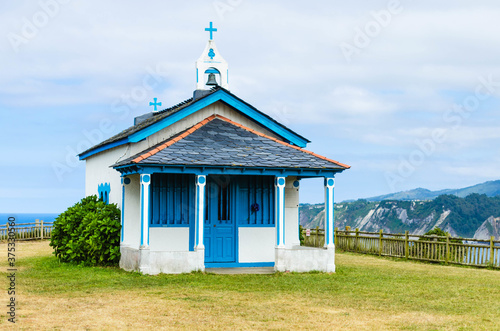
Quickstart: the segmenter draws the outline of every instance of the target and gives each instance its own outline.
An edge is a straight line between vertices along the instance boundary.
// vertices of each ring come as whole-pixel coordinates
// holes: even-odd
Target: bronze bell
[[[216,78],[214,73],[209,73],[208,80],[206,84],[207,85],[214,85],[214,86],[218,85],[216,79]]]

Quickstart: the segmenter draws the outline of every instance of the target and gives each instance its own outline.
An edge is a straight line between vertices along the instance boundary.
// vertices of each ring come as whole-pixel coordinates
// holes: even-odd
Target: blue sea
[[[56,217],[60,214],[54,213],[0,213],[0,225],[6,224],[9,217],[14,217],[16,224],[27,223],[33,223],[37,220],[35,219],[42,220],[45,222],[54,222]]]

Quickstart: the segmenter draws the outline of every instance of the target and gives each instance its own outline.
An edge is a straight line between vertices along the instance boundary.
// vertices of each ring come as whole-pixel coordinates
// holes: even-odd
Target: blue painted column
[[[148,248],[149,244],[149,221],[150,217],[149,213],[150,207],[150,193],[151,175],[145,174],[140,176],[141,192],[141,239],[140,244],[141,248]]]
[[[286,183],[285,177],[275,177],[275,214],[276,240],[276,244],[278,248],[285,248],[285,187],[285,181]]]
[[[121,210],[121,242],[125,241],[124,240],[124,236],[125,218],[125,186],[129,184],[130,184],[131,181],[130,178],[126,177],[122,177],[121,179],[122,187],[122,191]]]
[[[196,197],[195,228],[195,245],[196,249],[205,249],[203,241],[204,233],[205,208],[205,199],[206,175],[197,175],[196,178]]]
[[[325,177],[324,183],[325,189],[325,247],[330,248],[334,248],[334,193],[335,179],[332,177]]]
[[[295,239],[300,245],[300,208],[298,205],[297,210],[297,236]],[[298,191],[300,188],[300,179],[296,179],[293,183],[293,188],[297,189]]]

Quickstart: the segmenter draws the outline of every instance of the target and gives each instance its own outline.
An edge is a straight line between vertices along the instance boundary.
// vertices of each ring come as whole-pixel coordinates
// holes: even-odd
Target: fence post
[[[450,251],[450,233],[447,233],[446,239],[445,254],[445,263],[447,264],[449,263]]]
[[[315,247],[320,247],[319,240],[319,226],[317,226],[316,229],[315,245]]]
[[[43,240],[43,220],[41,220],[41,240]]]
[[[352,240],[350,232],[350,226],[345,226],[344,241],[345,239],[345,248],[346,250],[350,250],[351,246]]]
[[[359,251],[359,228],[356,228],[355,231],[356,232],[355,235],[356,236],[355,243],[355,251]]]
[[[9,235],[9,224],[7,220],[6,227],[6,238],[4,239],[8,239]]]
[[[405,232],[405,259],[408,260],[409,252],[409,232],[407,229]]]
[[[383,229],[380,229],[379,234],[380,232],[379,239],[379,256],[382,256],[383,245],[382,241],[383,235]]]
[[[491,236],[490,239],[490,264],[493,268],[495,266],[494,255],[494,241],[495,237],[493,236]]]

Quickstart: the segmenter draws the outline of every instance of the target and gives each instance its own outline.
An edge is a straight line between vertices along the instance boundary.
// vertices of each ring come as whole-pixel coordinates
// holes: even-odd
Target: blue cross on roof
[[[154,98],[154,103],[152,102],[149,103],[149,106],[154,106],[154,111],[157,111],[157,106],[161,106],[162,104],[161,102],[157,102],[157,98]]]
[[[214,23],[210,22],[210,26],[209,28],[205,28],[205,31],[209,31],[210,33],[210,40],[214,39],[213,38],[213,32],[215,32],[218,30],[215,28],[213,28],[213,24]]]

